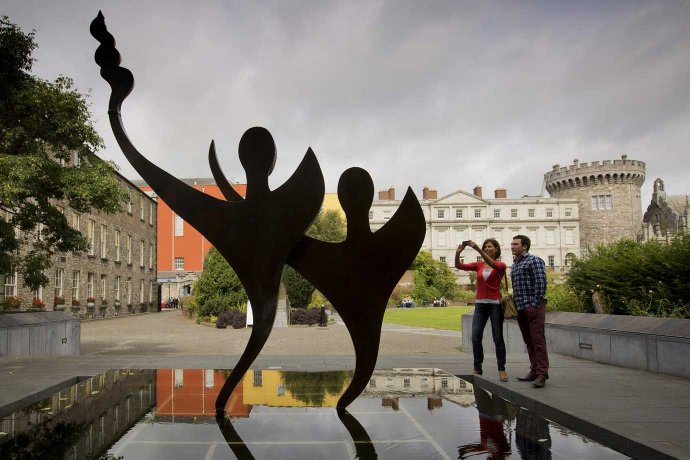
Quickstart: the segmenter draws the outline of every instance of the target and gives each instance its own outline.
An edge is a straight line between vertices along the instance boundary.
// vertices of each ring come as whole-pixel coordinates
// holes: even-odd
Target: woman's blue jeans
[[[484,329],[490,317],[493,338],[496,353],[498,370],[505,371],[506,355],[506,348],[503,336],[503,310],[501,304],[492,304],[478,302],[475,307],[472,325],[472,340],[474,360],[474,370],[481,371],[484,357],[482,342]]]

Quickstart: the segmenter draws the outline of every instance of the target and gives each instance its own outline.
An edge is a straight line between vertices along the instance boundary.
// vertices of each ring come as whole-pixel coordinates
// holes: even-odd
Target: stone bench
[[[549,353],[556,353],[623,367],[690,378],[690,320],[684,319],[640,317],[582,313],[558,312],[549,312],[546,316],[545,331]],[[508,353],[526,353],[526,349],[516,320],[506,320],[504,324],[504,337]],[[465,352],[472,353],[471,336],[473,313],[462,315],[462,345]],[[484,331],[483,343],[485,356],[490,356],[494,351],[490,321]]]
[[[70,315],[57,311],[46,311],[42,312],[23,312],[0,314],[0,356],[31,356],[35,357],[56,356],[74,356],[80,354],[80,321]]]

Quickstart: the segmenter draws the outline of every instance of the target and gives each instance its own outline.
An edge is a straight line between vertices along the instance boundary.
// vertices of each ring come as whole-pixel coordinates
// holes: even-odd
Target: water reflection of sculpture
[[[247,130],[240,141],[239,155],[247,176],[247,194],[244,200],[229,186],[218,166],[212,142],[209,155],[213,173],[219,183],[227,201],[218,200],[192,188],[149,161],[133,146],[124,129],[120,113],[121,104],[133,89],[134,79],[130,71],[119,66],[120,56],[112,36],[107,30],[101,13],[91,24],[91,33],[101,43],[96,52],[96,61],[101,68],[101,75],[112,87],[108,113],[115,137],[128,160],[151,187],[175,212],[205,235],[233,267],[245,288],[254,310],[254,325],[248,344],[218,397],[215,409],[222,411],[233,390],[265,344],[275,318],[281,271],[286,260],[326,295],[343,319],[353,340],[356,357],[355,377],[337,405],[342,409],[354,400],[366,386],[376,363],[384,310],[393,289],[418,252],[425,234],[425,222],[419,202],[410,188],[398,211],[385,226],[373,235],[368,224],[368,210],[373,199],[373,182],[364,169],[352,168],[342,174],[337,193],[347,216],[347,239],[341,243],[327,243],[302,236],[320,208],[324,192],[324,182],[318,162],[310,148],[294,174],[284,185],[272,192],[268,187],[268,177],[275,163],[275,145],[269,131],[258,127]]]

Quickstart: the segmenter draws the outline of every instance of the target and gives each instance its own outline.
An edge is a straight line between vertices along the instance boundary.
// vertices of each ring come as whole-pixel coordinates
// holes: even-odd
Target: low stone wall
[[[47,311],[45,312],[28,312],[8,313],[0,315],[0,356],[32,356],[36,357],[55,356],[74,356],[80,354],[80,320],[64,313],[55,311]]]
[[[549,352],[562,354],[623,367],[690,378],[690,320],[682,319],[640,317],[566,312],[551,312],[546,315],[545,330]],[[527,353],[516,320],[505,320],[504,325],[504,337],[508,353]],[[463,351],[471,353],[472,349],[471,341],[472,313],[462,316],[463,344]],[[483,344],[485,355],[494,352],[490,323],[484,330]]]

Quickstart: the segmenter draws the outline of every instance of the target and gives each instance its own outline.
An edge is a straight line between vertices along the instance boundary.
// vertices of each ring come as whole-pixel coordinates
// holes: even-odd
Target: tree
[[[340,212],[336,210],[321,210],[318,215],[307,231],[307,235],[320,240],[330,242],[339,242],[344,240],[346,235],[346,226]],[[286,265],[283,272],[282,281],[285,287],[291,306],[297,308],[307,308],[310,304],[315,287],[291,267]]]
[[[455,277],[446,263],[440,261],[434,260],[429,252],[425,251],[420,251],[412,264],[411,269],[415,271],[415,284],[412,295],[415,301],[419,303],[432,300],[443,296],[450,300],[456,297],[458,290]]]
[[[218,316],[221,312],[234,309],[243,310],[248,298],[246,293],[239,279],[234,271],[216,248],[212,248],[207,255],[202,273],[194,286],[194,293],[197,306],[197,315],[202,316]]]
[[[117,212],[127,196],[113,173],[117,166],[94,155],[104,144],[94,127],[85,96],[75,90],[71,79],[60,75],[54,82],[43,80],[30,74],[33,62],[31,55],[36,46],[33,31],[26,34],[5,16],[0,19],[0,275],[15,270],[22,275],[25,285],[33,289],[46,285],[49,279],[43,272],[51,266],[50,258],[55,252],[84,251],[88,245],[86,238],[70,226],[63,212],[65,206],[81,213],[96,210],[107,213]]]

